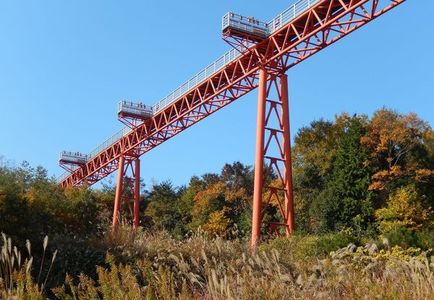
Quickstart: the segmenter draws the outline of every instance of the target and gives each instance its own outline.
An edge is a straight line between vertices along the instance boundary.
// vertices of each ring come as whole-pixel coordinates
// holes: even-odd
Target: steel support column
[[[119,160],[118,171],[117,182],[115,196],[115,200],[113,214],[112,226],[112,230],[115,230],[119,222],[119,214],[121,203],[122,194],[123,186],[123,180],[125,168],[125,157],[122,155]]]
[[[113,214],[112,230],[115,230],[118,225],[121,218],[121,205],[123,199],[125,207],[132,219],[133,228],[137,228],[139,225],[139,216],[140,194],[140,162],[139,158],[133,157],[126,157],[122,155],[119,160],[117,181]],[[129,168],[133,178],[126,176],[127,175]]]
[[[133,227],[136,228],[139,226],[139,214],[140,194],[140,159],[136,158],[134,162],[134,205],[133,212],[134,210],[133,217]]]
[[[280,78],[281,97],[282,107],[283,142],[284,148],[284,173],[285,199],[286,225],[286,231],[287,235],[291,234],[294,229],[294,214],[293,191],[292,166],[291,149],[290,122],[289,102],[288,93],[288,88],[287,75],[283,74]]]
[[[270,233],[290,235],[294,228],[291,151],[288,91],[287,75],[283,73],[279,74],[267,74],[266,69],[261,69],[259,75],[259,84],[257,122],[255,168],[251,247],[254,252],[261,237],[261,227],[266,209],[270,205],[274,206],[280,213],[280,218],[270,221],[266,225]]]
[[[265,69],[260,69],[259,74],[259,84],[257,112],[256,148],[255,161],[254,186],[254,190],[252,218],[252,230],[251,245],[254,250],[259,242],[261,227],[261,210],[263,186],[263,177],[264,155],[264,137],[265,117],[265,113],[267,89],[267,73]]]

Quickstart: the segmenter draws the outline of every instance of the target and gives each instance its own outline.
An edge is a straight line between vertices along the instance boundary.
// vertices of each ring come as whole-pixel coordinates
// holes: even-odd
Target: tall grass
[[[295,236],[290,239],[277,239],[263,245],[255,255],[251,255],[247,244],[242,241],[208,237],[200,231],[182,241],[174,239],[164,232],[146,232],[121,226],[117,232],[105,236],[101,242],[107,246],[106,264],[98,267],[93,278],[83,274],[75,278],[67,275],[62,285],[49,292],[45,287],[56,255],[51,256],[51,262],[43,263],[47,259],[47,237],[43,243],[42,265],[50,265],[47,269],[39,267],[34,272],[34,281],[31,273],[33,261],[30,243],[27,243],[27,252],[25,260],[9,238],[3,235],[0,264],[0,299],[43,299],[48,295],[62,299],[286,299],[434,299],[434,259],[432,250],[424,251],[415,248],[403,249],[397,246],[391,248],[386,240],[383,245],[369,244],[358,247],[352,244],[342,247],[347,238],[342,236]]]
[[[56,290],[57,297],[64,299],[301,299],[434,299],[434,258],[430,257],[432,252],[425,252],[415,249],[390,248],[381,245],[357,247],[353,244],[322,255],[315,255],[304,257],[299,256],[300,250],[297,245],[312,243],[312,237],[297,238],[297,243],[276,243],[270,244],[253,256],[244,242],[238,240],[228,241],[218,238],[210,238],[199,232],[183,241],[173,239],[163,232],[148,233],[138,230],[121,229],[113,235],[107,236],[110,249],[107,258],[108,267],[99,267],[95,281],[83,275],[75,285],[70,277],[64,285]],[[312,244],[320,247],[319,253],[323,252],[324,243],[319,240]],[[329,236],[327,240],[335,240]]]
[[[12,245],[12,240],[2,233],[2,242],[0,258],[0,299],[44,299],[44,291],[54,262],[56,258],[57,251],[54,252],[51,258],[51,262],[45,276],[42,276],[44,263],[48,241],[48,237],[45,237],[43,244],[43,255],[36,282],[34,281],[31,273],[34,259],[31,250],[31,245],[29,241],[26,242],[27,254],[25,260],[17,247]]]

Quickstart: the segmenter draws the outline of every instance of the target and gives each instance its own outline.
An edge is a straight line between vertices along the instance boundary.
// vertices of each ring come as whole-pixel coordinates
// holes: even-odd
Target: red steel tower
[[[129,198],[133,198],[132,212],[134,226],[138,226],[139,207],[140,173],[139,157],[157,146],[251,91],[258,88],[258,100],[254,192],[252,224],[252,247],[255,248],[261,236],[264,211],[269,203],[273,203],[279,210],[282,219],[266,224],[269,230],[289,235],[294,228],[288,88],[286,72],[292,67],[399,5],[406,0],[299,0],[269,22],[263,22],[251,17],[244,17],[230,12],[223,17],[222,27],[223,37],[233,48],[151,107],[140,104],[124,101],[119,104],[118,117],[127,126],[89,154],[65,152],[61,154],[60,164],[68,171],[59,180],[59,184],[64,187],[95,183],[118,170],[118,176],[113,216],[113,229],[119,221],[121,202],[126,199],[127,207],[132,207]],[[273,173],[276,179],[270,182],[267,171]],[[129,169],[132,173],[132,180],[125,176]]]

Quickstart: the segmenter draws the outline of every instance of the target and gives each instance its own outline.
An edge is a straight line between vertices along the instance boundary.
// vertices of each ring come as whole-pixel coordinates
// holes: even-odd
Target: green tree
[[[170,182],[167,181],[160,184],[154,185],[146,200],[148,204],[145,211],[145,215],[151,218],[152,222],[157,228],[164,229],[170,232],[174,230],[176,226],[177,222],[180,217],[177,207],[180,196],[179,193],[173,186]]]
[[[372,192],[368,191],[368,187],[370,183],[371,169],[365,165],[369,157],[365,148],[361,145],[360,140],[365,133],[366,117],[354,117],[347,119],[343,132],[334,157],[332,161],[332,170],[328,176],[325,188],[317,197],[314,213],[317,217],[319,231],[326,231],[337,230],[347,227],[351,227],[359,230],[367,228],[373,214],[372,197]]]
[[[334,122],[327,121],[321,120],[312,122],[309,126],[301,128],[296,135],[292,152],[293,160],[293,181],[295,202],[295,220],[297,229],[303,231],[315,231],[318,224],[318,217],[311,212],[314,211],[315,200],[324,189],[326,181],[326,175],[331,171],[332,165],[332,159],[336,150],[336,143],[340,137],[338,128]]]

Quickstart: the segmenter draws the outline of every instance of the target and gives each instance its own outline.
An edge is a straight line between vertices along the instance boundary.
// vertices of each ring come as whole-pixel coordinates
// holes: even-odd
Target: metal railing
[[[128,127],[124,127],[124,128],[113,135],[104,142],[97,147],[91,152],[87,155],[87,161],[89,161],[108,148],[118,141],[118,140],[132,131],[132,129]],[[69,172],[65,172],[62,174],[57,178],[58,182],[60,182],[67,178],[70,174]]]
[[[263,37],[265,37],[269,35],[268,23],[258,20],[252,17],[247,17],[231,12],[229,12],[223,16],[222,21],[222,31],[229,27],[235,28],[241,31],[249,33]]]
[[[60,154],[59,161],[63,161],[67,163],[77,163],[82,164],[87,162],[88,156],[88,155],[80,153],[81,152],[63,151]]]
[[[106,140],[106,141],[93,150],[89,155],[89,160],[93,158],[99,154],[99,153],[108,148],[112,145],[122,137],[128,134],[132,131],[132,129],[128,127],[125,127],[119,131]]]
[[[270,31],[270,34],[274,32],[295,18],[321,0],[299,0],[294,4],[289,7],[281,13],[268,23],[268,27]]]
[[[165,97],[152,106],[152,108],[154,115],[186,93],[199,85],[224,67],[238,58],[242,54],[235,49],[231,49],[201,71],[181,85],[176,89]],[[268,25],[270,35],[321,0],[300,0],[289,7],[269,22]],[[108,148],[121,138],[129,133],[133,130],[129,127],[125,127],[96,148],[87,156],[89,161],[101,152]],[[57,179],[61,181],[65,179],[70,174],[66,172]]]
[[[242,54],[237,51],[238,50],[232,49],[227,52],[216,60],[211,64],[202,70],[190,79],[181,85],[176,89],[168,95],[155,104],[153,106],[154,115],[155,114],[163,109],[181,96],[186,93],[190,90],[196,87],[201,83],[213,75],[218,71],[231,62],[232,62]]]
[[[123,113],[134,115],[142,117],[148,118],[152,117],[153,113],[152,107],[150,106],[145,105],[141,103],[137,103],[129,101],[120,101],[118,104],[118,114]]]

